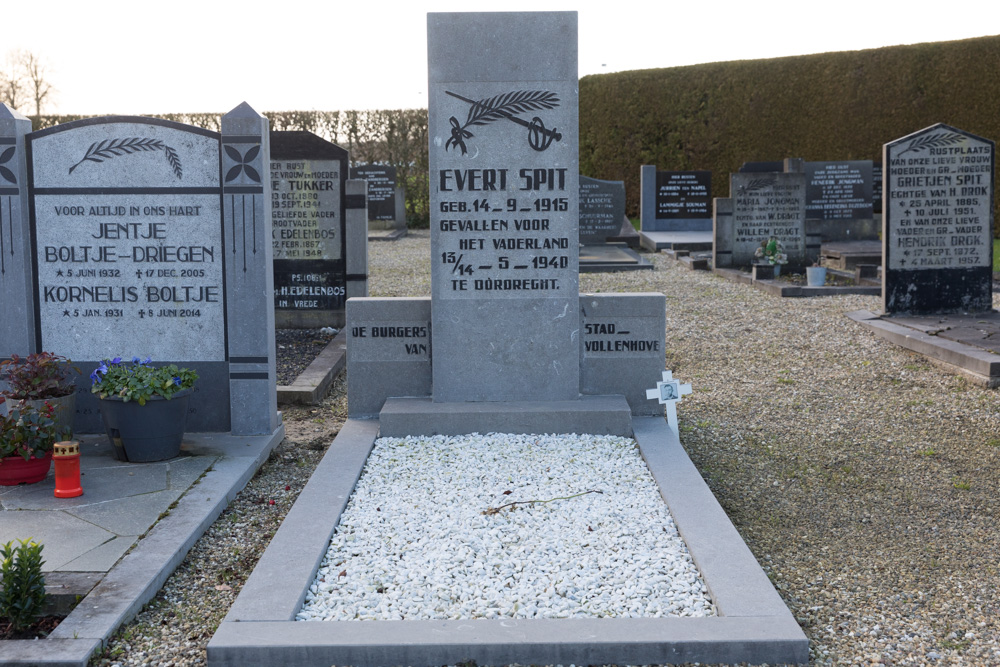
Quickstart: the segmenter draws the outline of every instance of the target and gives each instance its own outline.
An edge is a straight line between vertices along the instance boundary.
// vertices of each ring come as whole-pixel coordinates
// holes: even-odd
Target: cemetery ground
[[[921,357],[879,339],[843,315],[858,309],[879,310],[878,297],[863,295],[784,300],[650,254],[655,271],[581,275],[581,292],[660,291],[667,296],[666,367],[695,390],[678,406],[681,442],[810,639],[810,665],[1000,664],[1000,578],[997,488],[1000,459],[1000,410],[995,393],[937,369]],[[200,540],[154,600],[134,621],[123,627],[93,665],[204,665],[206,645],[312,470],[346,418],[346,382],[342,373],[321,405],[283,408],[287,436],[258,474]],[[372,296],[421,296],[430,294],[429,233],[420,230],[394,243],[369,244]]]

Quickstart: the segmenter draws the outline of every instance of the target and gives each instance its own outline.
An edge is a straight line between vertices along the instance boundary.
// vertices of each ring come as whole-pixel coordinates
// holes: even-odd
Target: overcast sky
[[[4,4],[0,56],[14,48],[26,48],[45,60],[57,95],[43,112],[90,114],[158,114],[174,112],[226,112],[244,100],[259,111],[426,107],[426,12],[497,8],[506,11],[541,10],[575,10],[579,12],[579,75],[868,48],[1000,34],[1000,12],[996,0],[975,0],[951,4],[921,0],[802,0],[738,1],[646,0],[508,1],[494,5],[446,0],[409,1],[283,0],[267,4],[180,0],[163,3],[110,0],[29,2],[13,0]]]

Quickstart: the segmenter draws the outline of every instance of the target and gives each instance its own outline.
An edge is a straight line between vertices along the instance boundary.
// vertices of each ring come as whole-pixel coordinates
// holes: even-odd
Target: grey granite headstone
[[[806,263],[805,204],[806,175],[802,173],[750,173],[731,174],[731,197],[733,201],[732,218],[733,222],[732,267],[748,267],[754,263],[754,254],[760,243],[774,237],[783,243],[790,270],[801,269]]]
[[[272,231],[274,258],[274,292],[276,325],[280,328],[315,328],[324,326],[343,327],[345,304],[347,296],[346,223],[346,189],[349,155],[346,150],[309,132],[273,132],[271,136]]]
[[[26,135],[26,162],[32,179],[21,173],[16,180],[30,187],[34,314],[29,339],[9,351],[23,354],[42,349],[71,357],[82,368],[94,367],[102,358],[137,356],[192,367],[201,375],[189,413],[189,431],[231,431],[238,434],[271,434],[277,426],[270,233],[270,184],[265,177],[269,154],[267,120],[244,103],[222,118],[222,134],[158,119],[133,117],[94,118],[53,127]],[[78,390],[77,432],[101,432],[97,401],[84,385]]]
[[[711,194],[711,171],[659,171],[653,166],[644,164],[641,168],[641,229],[645,232],[670,231],[707,231],[712,229]]]
[[[368,212],[371,220],[378,221],[397,221],[396,193],[397,189],[397,173],[395,167],[383,165],[364,165],[351,168],[350,173],[351,178],[368,181]]]
[[[573,12],[428,14],[429,96],[433,329],[436,348],[447,353],[432,355],[435,402],[483,401],[570,400],[579,397],[578,228],[578,113],[577,14]]]
[[[733,250],[734,238],[733,215],[733,198],[715,198],[713,202],[713,268],[729,268],[733,266]]]
[[[25,158],[25,137],[31,130],[31,120],[0,102],[0,358],[8,358],[15,353],[21,355],[34,350],[34,305],[31,266],[30,229],[28,222],[28,188]]]
[[[580,175],[579,222],[579,240],[585,245],[605,243],[609,237],[616,237],[622,235],[622,226],[625,215],[625,187],[623,181],[605,181]]]
[[[990,311],[992,307],[993,218],[995,143],[991,141],[943,124],[937,124],[884,145],[883,244],[883,308],[886,314],[919,314]]]

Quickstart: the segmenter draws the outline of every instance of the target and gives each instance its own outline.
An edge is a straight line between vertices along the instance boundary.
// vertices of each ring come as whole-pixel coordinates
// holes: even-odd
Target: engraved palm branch
[[[472,132],[467,129],[471,126],[483,126],[499,120],[507,120],[529,128],[529,143],[535,150],[544,151],[553,140],[560,141],[562,136],[554,129],[547,129],[537,115],[530,122],[518,117],[517,114],[533,111],[554,109],[559,106],[560,100],[555,93],[548,91],[515,91],[476,101],[446,90],[447,94],[470,104],[465,124],[461,124],[455,116],[450,117],[451,129],[451,136],[446,143],[446,150],[453,146],[459,147],[463,155],[467,153],[465,140],[474,136]]]
[[[133,138],[103,140],[94,143],[88,148],[82,160],[70,167],[69,173],[71,173],[85,161],[100,163],[111,158],[141,152],[164,151],[168,162],[178,179],[182,178],[182,166],[177,152],[162,141],[148,138],[131,137]]]

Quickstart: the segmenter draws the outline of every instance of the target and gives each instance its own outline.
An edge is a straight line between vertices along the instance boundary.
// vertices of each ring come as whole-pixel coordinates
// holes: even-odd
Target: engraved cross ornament
[[[662,381],[656,383],[656,387],[645,392],[648,400],[657,399],[659,403],[666,406],[667,423],[674,431],[678,433],[678,426],[676,410],[676,402],[682,400],[682,396],[692,394],[692,388],[690,384],[683,384],[672,378],[672,371],[667,370],[662,373]]]

